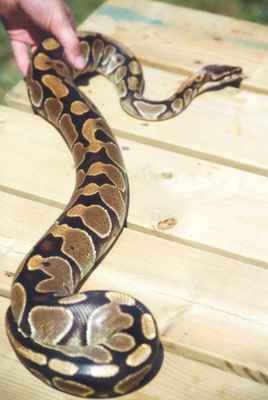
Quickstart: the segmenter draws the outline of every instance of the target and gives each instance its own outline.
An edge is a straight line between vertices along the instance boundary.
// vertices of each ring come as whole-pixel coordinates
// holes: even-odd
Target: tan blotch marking
[[[91,69],[91,70],[95,70],[98,66],[101,59],[103,55],[104,46],[104,42],[101,39],[97,38],[93,43],[92,47],[92,51],[93,63]]]
[[[185,105],[183,106],[187,107],[190,103],[192,99],[192,89],[188,88],[183,94],[184,102]]]
[[[82,133],[85,138],[89,143],[89,145],[88,150],[92,152],[97,152],[103,147],[103,143],[95,137],[95,133],[98,128],[98,121],[95,119],[87,119],[84,123],[82,129]]]
[[[38,370],[34,368],[29,368],[30,372],[43,382],[48,385],[50,386],[52,385],[49,379]]]
[[[135,345],[135,341],[134,337],[126,333],[116,333],[110,338],[106,341],[106,345],[111,349],[115,351],[122,352],[126,352],[131,350]]]
[[[122,66],[118,68],[115,72],[114,76],[114,80],[115,84],[117,84],[125,77],[127,73],[127,69],[126,66]]]
[[[44,101],[44,108],[46,112],[48,118],[50,122],[57,126],[59,117],[61,114],[64,108],[62,103],[59,99],[53,98],[49,98]]]
[[[128,66],[130,70],[130,71],[133,75],[137,75],[141,73],[141,68],[138,62],[134,61],[131,61]]]
[[[177,98],[171,105],[172,109],[177,113],[182,112],[184,108],[184,104],[182,99],[181,98]]]
[[[74,357],[84,357],[96,363],[101,364],[106,364],[111,363],[112,359],[111,352],[107,349],[100,345],[96,345],[92,346],[90,345],[84,346],[80,343],[80,339],[76,336],[68,340],[68,343],[63,345],[57,345],[57,349],[67,356]]]
[[[28,82],[29,94],[32,102],[34,106],[38,107],[41,105],[43,98],[43,91],[42,87],[37,81],[33,80],[32,80]]]
[[[33,255],[28,261],[27,265],[29,270],[32,270],[39,269],[44,259],[41,255]]]
[[[125,215],[125,210],[126,212],[124,200],[122,194],[118,188],[113,186],[109,184],[105,184],[99,187],[96,183],[91,183],[80,189],[76,190],[70,202],[71,205],[77,200],[80,195],[88,196],[93,195],[98,193],[103,201],[110,209],[114,211],[118,219],[120,227],[124,223]]]
[[[104,50],[103,56],[101,64],[102,66],[106,66],[110,60],[112,55],[116,53],[116,49],[112,46],[111,45],[107,45]]]
[[[59,304],[63,304],[66,305],[79,303],[84,301],[88,298],[87,297],[86,295],[82,293],[80,293],[60,299],[58,300]]]
[[[47,363],[47,357],[43,354],[39,353],[27,348],[20,343],[15,338],[12,334],[9,328],[7,328],[7,331],[8,337],[12,345],[17,353],[24,358],[32,362],[41,366],[46,365]]]
[[[96,258],[96,253],[95,249],[94,244],[91,238],[87,233],[80,229],[72,228],[65,224],[63,225],[59,225],[55,224],[51,229],[50,233],[57,237],[61,237],[63,240],[63,244],[61,248],[63,252],[74,260],[81,271],[83,277],[86,275],[94,265]]]
[[[128,78],[128,85],[129,89],[133,91],[137,91],[139,87],[139,81],[136,77],[132,76]]]
[[[121,54],[115,52],[115,53],[112,54],[111,52],[110,56],[109,61],[106,68],[106,74],[110,74],[115,71],[115,69],[119,67],[124,64],[125,60],[125,57]]]
[[[89,111],[89,109],[88,105],[84,102],[78,100],[74,100],[71,105],[71,109],[70,109],[72,113],[77,115],[81,115]]]
[[[44,74],[41,79],[43,84],[50,89],[55,96],[61,98],[65,97],[69,94],[69,90],[67,86],[63,83],[61,79],[53,75],[48,74]]]
[[[109,363],[112,361],[112,357],[110,352],[107,349],[100,345],[97,345],[93,346],[84,347],[82,356],[86,356],[92,360],[97,363]]]
[[[85,172],[81,169],[77,171],[76,176],[76,188],[80,187],[84,181],[84,180],[86,176]]]
[[[108,156],[112,161],[123,169],[125,168],[124,165],[123,159],[119,148],[118,145],[117,145],[113,143],[106,143],[104,144],[106,153]]]
[[[125,81],[120,81],[122,82],[119,82],[116,86],[118,93],[120,97],[125,97],[127,93],[127,87]]]
[[[141,318],[141,322],[143,334],[146,339],[151,340],[155,339],[157,335],[156,326],[152,316],[150,314],[146,313],[144,314],[143,314]]]
[[[131,366],[132,367],[136,367],[139,365],[143,364],[150,356],[152,351],[151,347],[147,344],[141,344],[137,349],[128,356],[126,361],[127,365]]]
[[[119,372],[119,368],[117,365],[113,364],[109,365],[94,365],[88,369],[89,373],[92,377],[101,378],[109,378],[114,376]]]
[[[113,210],[117,217],[120,226],[122,226],[124,222],[125,218],[125,214],[126,210],[124,201],[121,193],[117,188],[107,184],[105,184],[100,187],[100,195],[105,204],[111,209]]]
[[[125,111],[126,112],[131,115],[134,116],[140,116],[138,111],[133,107],[132,101],[130,96],[129,96],[121,100],[121,105]]]
[[[96,176],[101,174],[105,174],[111,181],[115,185],[119,188],[122,192],[125,191],[125,181],[122,172],[116,167],[112,165],[103,163],[101,162],[96,162],[90,166],[87,172],[87,175],[91,175]]]
[[[38,70],[45,71],[51,68],[52,67],[52,63],[50,57],[45,54],[46,53],[38,53],[34,58],[33,62],[36,69],[37,68]]]
[[[72,376],[76,374],[79,370],[79,369],[74,363],[67,361],[60,360],[60,359],[53,358],[49,360],[48,367],[52,370],[61,374],[66,375]]]
[[[43,47],[47,50],[51,50],[51,51],[56,49],[60,47],[59,42],[57,41],[53,38],[46,38],[46,39],[42,41],[42,43]]]
[[[70,330],[72,326],[73,322],[73,314],[69,310],[59,307],[37,306],[30,311],[29,316],[29,323],[31,327],[32,333],[31,337],[38,343],[43,343],[47,345],[56,345]]]
[[[86,72],[90,72],[91,70],[91,65],[88,65],[89,60],[91,51],[90,44],[84,41],[82,41],[81,43],[80,41],[80,46],[83,57],[83,58],[86,62],[86,64],[87,64],[85,68],[83,68],[83,73]],[[81,74],[81,70],[79,69],[73,68],[73,79],[75,79]],[[80,38],[80,35],[79,36]]]
[[[112,225],[110,217],[107,211],[102,207],[98,205],[85,206],[82,204],[78,204],[68,211],[67,215],[71,217],[80,217],[85,225],[95,233],[101,238],[107,237],[111,233]]]
[[[83,56],[86,61],[87,62],[88,62],[90,55],[91,50],[90,45],[88,42],[84,41],[80,42],[80,45]]]
[[[75,143],[75,144],[72,149],[73,156],[76,168],[77,166],[78,168],[80,164],[84,161],[85,157],[86,149],[82,143]]]
[[[39,255],[35,255],[30,258],[27,264],[29,270],[39,269],[46,273],[49,277],[48,279],[44,279],[39,282],[36,287],[36,291],[43,293],[55,292],[59,295],[66,296],[73,292],[74,288],[73,286],[72,269],[70,264],[65,260],[59,257],[52,257],[44,258]]]
[[[12,286],[11,295],[11,307],[13,316],[15,321],[16,321],[17,325],[20,325],[22,319],[26,304],[27,297],[26,292],[22,284],[20,283],[16,283]]]
[[[72,274],[72,269],[70,264],[65,260],[59,257],[49,257],[44,259],[43,259],[41,264],[39,265],[39,269],[46,273],[50,277],[39,282],[36,287],[36,291],[43,293],[49,293],[53,292],[59,296],[63,296],[70,295],[74,290],[74,286]]]
[[[135,306],[136,302],[135,299],[124,293],[109,291],[111,292],[106,292],[105,295],[111,302],[121,305],[128,305]]]
[[[78,137],[78,133],[74,124],[73,124],[71,116],[68,114],[63,114],[63,115],[60,119],[59,123],[59,127],[61,131],[69,146],[69,147],[73,147],[72,146]]]
[[[157,120],[161,114],[165,112],[167,107],[166,106],[165,104],[152,104],[141,101],[135,101],[134,104],[139,112],[144,118],[148,118],[153,120]]]
[[[82,193],[87,196],[93,195],[99,192],[100,187],[95,183],[91,183],[87,185],[81,190],[81,194]]]
[[[54,379],[53,377],[53,382],[54,386],[60,390],[71,394],[77,396],[83,397],[85,398],[89,396],[94,394],[94,389],[87,385],[82,384],[74,381],[64,379],[59,377],[55,377]]]
[[[147,365],[139,371],[135,373],[130,374],[125,378],[116,384],[114,388],[114,391],[119,394],[124,394],[129,392],[138,387],[141,382],[151,369],[151,365]]]
[[[105,344],[115,334],[117,334],[121,331],[127,329],[132,326],[134,321],[132,316],[130,314],[122,312],[119,306],[112,303],[110,303],[97,308],[93,311],[88,320],[87,327],[86,338],[87,336],[87,343],[90,345],[96,345]]]

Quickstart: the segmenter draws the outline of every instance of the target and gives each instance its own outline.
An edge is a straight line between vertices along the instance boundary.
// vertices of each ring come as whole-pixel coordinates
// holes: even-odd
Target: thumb
[[[16,63],[20,70],[24,76],[27,74],[28,64],[29,66],[29,57],[28,48],[26,44],[22,42],[15,40],[14,41],[11,37],[11,45]]]
[[[81,69],[85,67],[85,61],[81,51],[80,43],[77,37],[74,29],[71,24],[70,20],[66,17],[65,23],[58,23],[51,27],[51,31],[59,41],[63,47],[66,55],[67,60],[77,69]]]

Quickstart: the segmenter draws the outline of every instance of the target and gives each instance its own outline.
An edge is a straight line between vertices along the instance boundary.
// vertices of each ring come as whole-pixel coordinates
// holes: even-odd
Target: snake
[[[53,35],[46,34],[32,56],[25,81],[33,111],[55,127],[63,138],[73,157],[76,174],[76,181],[72,196],[63,212],[27,254],[16,271],[11,288],[11,304],[6,313],[6,330],[11,345],[22,364],[34,375],[46,384],[58,390],[83,398],[104,398],[121,396],[141,388],[156,376],[162,365],[164,353],[156,321],[149,309],[136,298],[126,293],[113,290],[99,290],[79,291],[82,285],[111,249],[126,226],[129,203],[129,186],[127,173],[120,148],[112,131],[96,105],[87,97],[79,86],[84,80],[90,81],[96,75],[103,75],[115,85],[123,110],[133,117],[149,121],[162,121],[173,117],[184,111],[194,99],[203,93],[229,86],[239,87],[243,77],[242,68],[225,65],[207,65],[184,80],[167,100],[153,101],[144,96],[145,83],[141,64],[128,48],[115,40],[97,32],[77,32],[86,65],[82,70],[77,70],[67,62],[63,47]]]

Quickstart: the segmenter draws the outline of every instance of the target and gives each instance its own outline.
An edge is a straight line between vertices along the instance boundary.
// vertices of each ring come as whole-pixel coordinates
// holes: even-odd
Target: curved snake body
[[[105,120],[94,104],[78,89],[75,82],[83,76],[101,74],[109,78],[115,85],[118,91],[122,107],[134,117],[149,120],[162,120],[173,117],[183,111],[197,95],[209,90],[215,90],[228,85],[239,86],[242,78],[241,68],[215,65],[206,67],[186,80],[168,100],[153,101],[143,98],[144,84],[141,66],[133,54],[127,49],[113,40],[96,33],[80,33],[79,37],[87,65],[83,71],[73,70],[64,60],[63,50],[55,38],[46,37],[32,58],[26,81],[33,110],[51,123],[59,130],[73,155],[76,171],[76,185],[72,197],[64,211],[23,260],[13,281],[11,295],[11,306],[8,310],[6,319],[8,337],[16,353],[22,362],[33,374],[52,387],[82,397],[104,398],[123,395],[141,387],[152,379],[160,368],[162,360],[162,349],[155,320],[149,310],[137,300],[126,294],[112,291],[91,291],[79,293],[80,286],[110,249],[126,224],[129,199],[128,179],[120,150],[115,138]]]

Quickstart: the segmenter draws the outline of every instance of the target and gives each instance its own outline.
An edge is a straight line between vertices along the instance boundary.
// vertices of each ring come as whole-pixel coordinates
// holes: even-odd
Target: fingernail
[[[77,69],[83,69],[86,65],[86,63],[83,56],[81,55],[77,57],[76,57],[74,61],[74,64]]]

